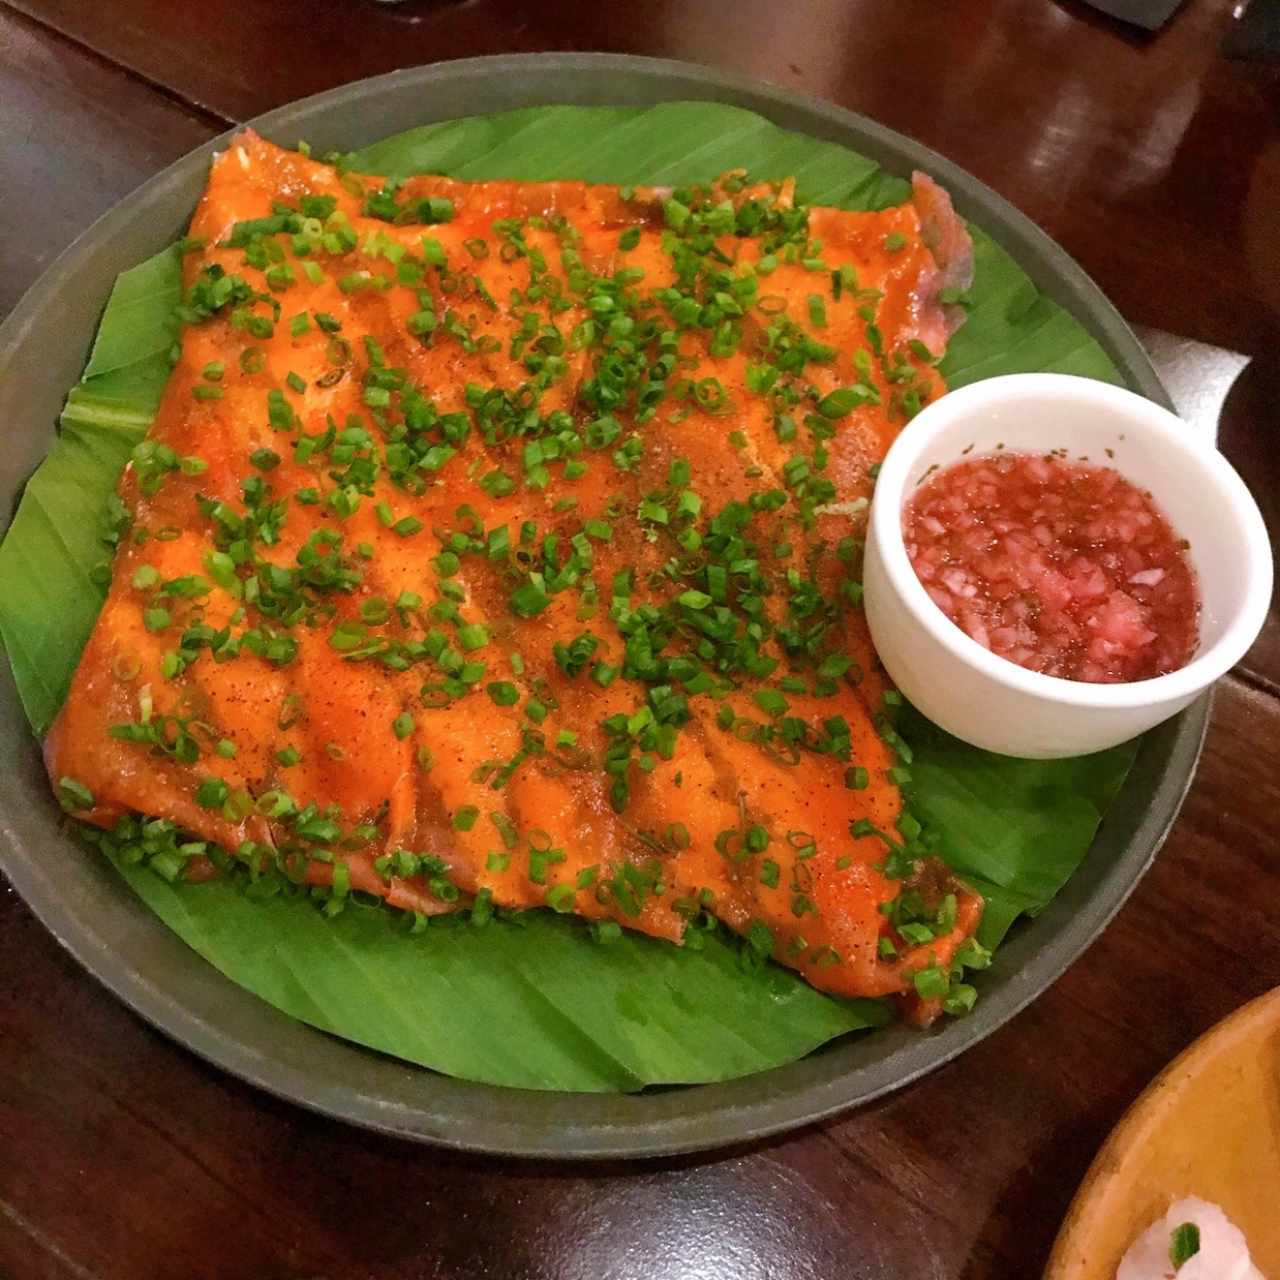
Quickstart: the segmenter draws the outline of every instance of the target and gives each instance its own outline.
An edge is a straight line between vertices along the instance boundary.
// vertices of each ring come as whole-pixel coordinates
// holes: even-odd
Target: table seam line
[[[0,1215],[7,1219],[26,1237],[47,1255],[55,1259],[81,1280],[98,1280],[98,1273],[82,1265],[55,1240],[7,1200],[0,1196]]]
[[[1259,672],[1240,665],[1228,672],[1226,678],[1235,680],[1249,690],[1263,695],[1280,702],[1280,683]]]
[[[90,43],[71,34],[44,17],[30,11],[17,0],[0,0],[0,13],[9,13],[103,64],[116,70],[207,124],[214,126],[221,132],[239,125],[241,121],[185,96],[176,90],[139,70],[110,56]]]

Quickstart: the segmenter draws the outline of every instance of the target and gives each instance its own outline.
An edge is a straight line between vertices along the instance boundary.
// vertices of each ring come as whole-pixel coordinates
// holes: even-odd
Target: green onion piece
[[[513,612],[519,616],[529,618],[541,612],[550,602],[550,598],[546,591],[533,582],[528,582],[510,595],[509,604]]]
[[[990,966],[992,959],[992,953],[975,939],[970,937],[956,951],[954,959],[954,966],[978,970],[984,969]]]
[[[202,781],[197,789],[195,798],[198,804],[205,808],[211,809],[220,807],[227,801],[229,794],[229,788],[226,782],[217,778],[207,778]]]
[[[410,332],[419,337],[425,336],[431,333],[436,329],[438,321],[434,311],[422,309],[411,314],[406,322]]]
[[[496,705],[503,706],[513,706],[519,699],[519,691],[513,683],[506,681],[491,682],[486,689],[489,696]]]
[[[712,603],[712,597],[704,592],[694,589],[689,589],[680,594],[677,599],[682,606],[699,611],[704,609]]]
[[[1200,1251],[1201,1239],[1199,1226],[1192,1222],[1181,1223],[1171,1234],[1169,1249],[1170,1260],[1176,1272],[1192,1257]]]
[[[58,788],[60,802],[63,808],[68,811],[86,810],[94,808],[95,800],[93,794],[86,786],[75,779],[64,775],[59,781]]]
[[[273,469],[281,463],[281,456],[268,448],[262,448],[252,452],[249,456],[250,463],[257,469],[265,472]]]
[[[505,848],[509,850],[515,847],[519,839],[517,831],[506,814],[500,811],[493,811],[489,814],[490,820],[498,831]]]
[[[972,985],[960,982],[953,982],[943,1000],[942,1005],[945,1012],[954,1017],[961,1017],[972,1011],[977,1001],[977,991]]]
[[[861,405],[879,400],[878,393],[872,388],[864,384],[856,384],[849,387],[839,388],[827,394],[818,404],[818,413],[827,419],[836,420],[844,417]]]
[[[917,922],[906,922],[898,925],[898,932],[903,938],[914,947],[925,945],[935,940],[936,934],[930,926]]]
[[[458,641],[463,650],[469,652],[482,647],[489,642],[490,636],[488,629],[481,623],[463,625],[458,631]]]
[[[942,999],[947,995],[950,985],[947,972],[937,965],[933,965],[917,972],[913,977],[913,984],[918,995],[923,999]]]
[[[568,913],[572,911],[576,900],[576,889],[571,885],[559,882],[548,890],[545,899],[547,906],[559,913]]]
[[[330,887],[332,899],[343,899],[350,893],[350,875],[349,870],[345,863],[335,862],[332,869],[332,877]]]
[[[785,714],[789,707],[788,700],[779,692],[769,689],[759,689],[754,694],[754,700],[761,709],[771,716],[779,716]]]

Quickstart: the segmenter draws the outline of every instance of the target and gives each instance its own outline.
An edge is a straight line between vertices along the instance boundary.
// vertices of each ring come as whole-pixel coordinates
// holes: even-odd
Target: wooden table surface
[[[825,1126],[723,1156],[591,1169],[461,1158],[365,1134],[261,1096],[175,1047],[117,1004],[60,951],[11,890],[0,886],[0,1275],[9,1280],[149,1280],[153,1277],[510,1280],[958,1279],[1038,1276],[1068,1201],[1104,1135],[1154,1073],[1197,1035],[1243,1002],[1280,982],[1280,623],[1274,611],[1266,634],[1219,690],[1202,767],[1166,849],[1110,929],[1037,1004],[966,1056],[896,1096]],[[943,152],[1013,201],[1059,240],[1142,331],[1188,415],[1219,422],[1223,444],[1280,530],[1280,451],[1274,445],[1280,382],[1280,72],[1219,56],[1233,0],[1190,0],[1165,30],[1147,37],[1069,0],[596,0],[411,0],[396,7],[342,0],[0,0],[0,315],[74,236],[139,182],[231,123],[348,79],[433,60],[507,51],[598,49],[678,57],[754,74],[861,111]]]

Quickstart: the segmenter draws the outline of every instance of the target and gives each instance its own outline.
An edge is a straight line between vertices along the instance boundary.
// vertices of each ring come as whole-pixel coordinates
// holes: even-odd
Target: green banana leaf
[[[65,697],[78,660],[105,597],[109,548],[102,536],[115,481],[152,421],[170,369],[168,355],[177,335],[175,305],[180,289],[180,259],[170,248],[121,275],[112,290],[82,382],[68,394],[55,447],[29,481],[16,514],[0,546],[0,632],[28,720],[37,735],[43,737]]]
[[[729,1079],[793,1060],[836,1036],[881,1025],[889,1016],[883,1003],[827,998],[775,965],[755,966],[722,931],[704,932],[699,946],[680,949],[631,934],[603,946],[575,921],[537,911],[475,927],[462,918],[442,918],[414,935],[383,907],[354,905],[334,920],[325,919],[301,896],[252,901],[234,879],[176,888],[149,871],[116,863],[118,870],[157,916],[227,976],[289,1014],[328,1032],[458,1077],[525,1088],[601,1091]],[[54,450],[32,479],[0,550],[0,631],[32,729],[43,736],[61,703],[98,609],[109,550],[100,533],[118,473],[155,413],[167,374],[179,280],[177,254],[168,250],[119,277],[82,381],[69,395]],[[903,200],[907,184],[843,148],[779,129],[752,113],[716,104],[677,103],[648,109],[547,107],[431,125],[376,143],[352,157],[356,168],[395,176],[434,170],[465,178],[566,179],[680,185],[740,167],[759,177],[796,176],[801,200],[873,209]],[[981,939],[995,947],[1018,915],[1041,910],[1078,866],[1133,759],[1134,745],[1073,761],[1023,762],[977,752],[909,712],[898,727],[914,749],[909,802],[944,857],[988,897]],[[1058,370],[1114,381],[1118,376],[1099,346],[1063,311],[1046,299],[992,239],[973,227],[977,264],[968,322],[955,338],[942,367],[952,387],[1004,372]]]
[[[230,880],[176,888],[146,869],[117,866],[141,898],[181,937],[229,977],[293,1016],[329,1032],[462,1078],[516,1087],[572,1091],[632,1091],[652,1083],[695,1083],[736,1077],[790,1060],[843,1033],[883,1025],[891,1016],[881,1001],[834,1001],[773,965],[747,967],[743,950],[719,931],[704,934],[697,951],[630,934],[607,944],[595,943],[579,923],[542,910],[474,926],[467,917],[440,917],[418,935],[404,931],[408,917],[379,906],[353,904],[330,921],[300,897],[252,901]]]

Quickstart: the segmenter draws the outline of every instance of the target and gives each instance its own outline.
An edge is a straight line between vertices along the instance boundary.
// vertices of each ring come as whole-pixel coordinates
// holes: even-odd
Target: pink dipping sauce
[[[1087,682],[1124,682],[1148,679],[1185,666],[1198,640],[1199,595],[1186,547],[1150,498],[1111,468],[1041,455],[1009,453],[970,459],[936,472],[915,492],[903,514],[903,531],[907,553],[922,584],[943,613],[974,639],[999,656],[1046,675]]]

